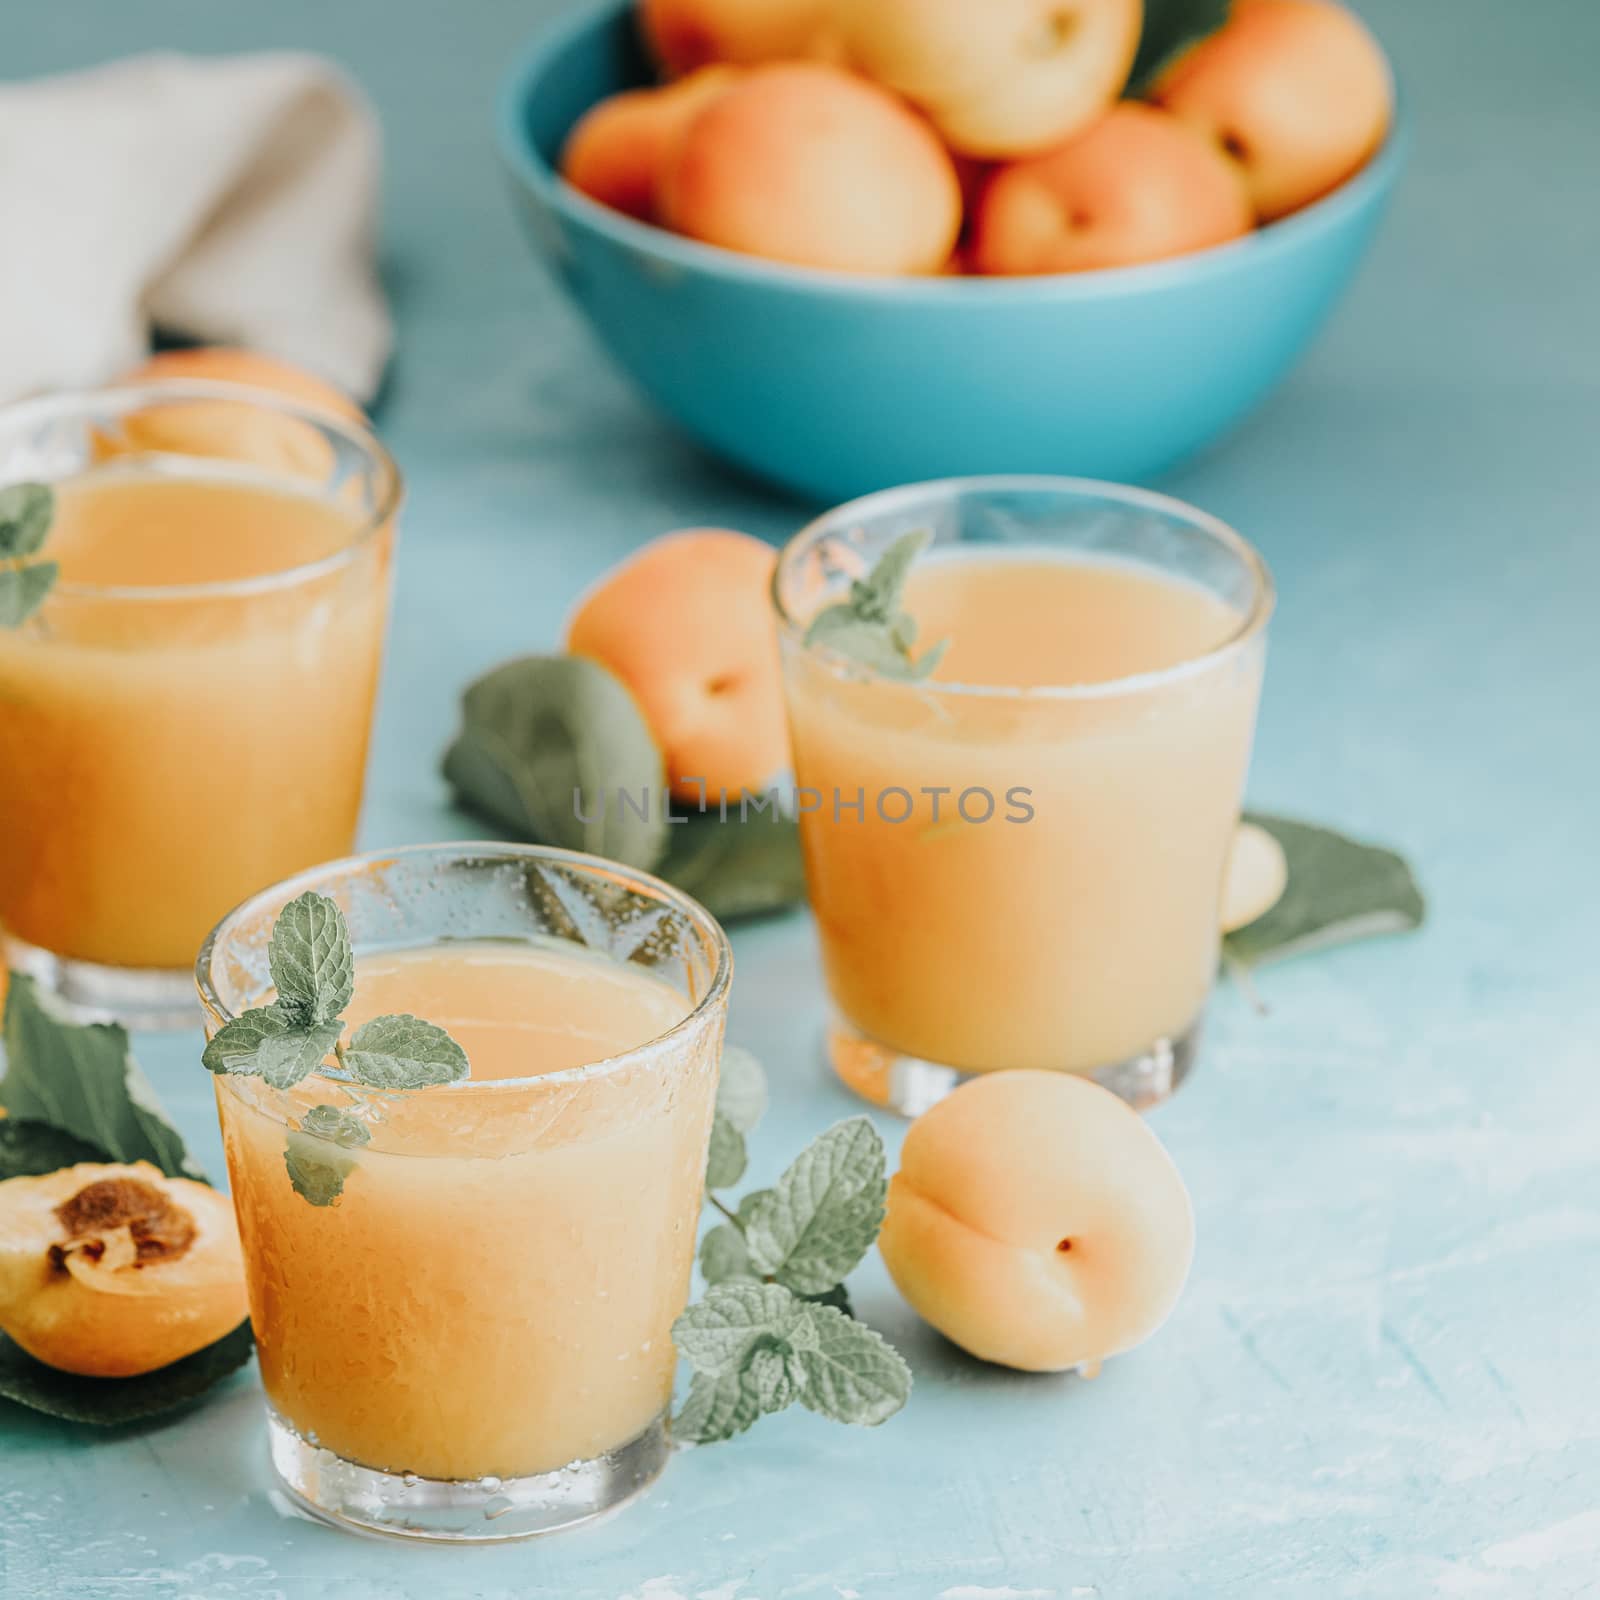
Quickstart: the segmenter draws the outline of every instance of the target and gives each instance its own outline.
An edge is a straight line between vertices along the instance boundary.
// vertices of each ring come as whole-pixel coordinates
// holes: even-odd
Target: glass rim
[[[386,476],[387,487],[379,506],[362,520],[350,539],[326,557],[248,578],[147,586],[59,581],[51,588],[51,600],[132,602],[245,598],[297,586],[335,572],[352,563],[380,530],[393,520],[404,495],[404,478],[392,454],[366,423],[268,388],[214,379],[165,378],[61,391],[0,405],[0,429],[92,411],[95,405],[122,404],[125,412],[160,403],[222,401],[275,413],[332,431],[376,461]],[[149,452],[159,460],[229,465],[231,458],[188,456],[173,452]],[[9,478],[5,483],[39,481]]]
[[[1043,474],[995,474],[934,479],[872,492],[837,505],[810,520],[780,548],[768,591],[782,639],[847,676],[935,697],[1065,701],[1099,700],[1152,690],[1203,673],[1240,653],[1263,632],[1275,608],[1275,588],[1269,569],[1254,546],[1223,520],[1173,496],[1102,480]],[[1165,667],[1093,682],[1024,686],[894,678],[826,646],[806,644],[803,627],[784,605],[781,584],[799,554],[851,519],[890,512],[965,493],[1012,493],[1024,491],[1112,502],[1161,514],[1211,537],[1241,561],[1251,580],[1251,600],[1235,629],[1213,647]],[[1026,540],[1014,545],[992,547],[1025,550],[1037,547]]]
[[[619,1053],[554,1072],[507,1079],[461,1080],[449,1084],[425,1086],[426,1092],[482,1096],[492,1092],[572,1085],[603,1077],[650,1056],[664,1054],[677,1039],[702,1026],[705,1018],[726,999],[732,980],[733,954],[727,934],[715,917],[693,897],[656,876],[595,855],[558,847],[489,840],[467,840],[409,845],[360,853],[314,866],[253,893],[225,914],[205,937],[195,961],[194,977],[203,1011],[227,1024],[239,1015],[220,997],[213,973],[219,951],[240,923],[272,902],[283,903],[351,871],[425,857],[494,857],[528,864],[546,862],[575,867],[648,894],[684,914],[715,952],[715,964],[708,987],[681,1019],[666,1030]],[[424,1089],[376,1089],[319,1069],[307,1077],[361,1092],[364,1098],[380,1101],[423,1093]],[[433,948],[449,941],[435,939],[410,948]],[[229,1074],[218,1074],[217,1082],[228,1082]]]

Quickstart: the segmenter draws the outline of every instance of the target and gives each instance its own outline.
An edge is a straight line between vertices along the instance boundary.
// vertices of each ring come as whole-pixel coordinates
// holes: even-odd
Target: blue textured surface
[[[643,82],[628,0],[607,0],[542,38],[507,82],[499,133],[530,233],[621,365],[687,430],[751,471],[798,491],[839,500],[898,483],[969,473],[1034,472],[1133,480],[1186,458],[1244,417],[1279,380],[1329,313],[1365,250],[1402,163],[1403,130],[1358,179],[1297,217],[1218,250],[1128,271],[1014,280],[925,280],[912,284],[808,273],[713,250],[609,212],[556,180],[552,169],[565,135],[581,113],[604,95]]]
[[[1164,485],[1232,520],[1264,548],[1282,588],[1251,797],[1264,807],[1327,819],[1406,847],[1432,890],[1433,925],[1416,939],[1353,948],[1263,974],[1266,1019],[1225,990],[1197,1077],[1155,1120],[1194,1190],[1201,1242],[1189,1292],[1164,1332],[1093,1382],[1013,1376],[962,1360],[917,1326],[874,1264],[860,1275],[859,1304],[914,1360],[919,1387],[907,1412],[876,1433],[835,1430],[805,1415],[765,1422],[743,1443],[683,1455],[647,1500],[613,1522],[531,1547],[441,1552],[369,1544],[278,1515],[269,1492],[253,1373],[194,1415],[114,1439],[0,1408],[0,1595],[98,1600],[902,1600],[1572,1597],[1595,1592],[1600,1560],[1600,1097],[1596,826],[1600,455],[1600,210],[1594,203],[1600,11],[1586,0],[1375,0],[1367,7],[1410,86],[1417,138],[1411,169],[1368,266],[1312,356],[1230,444]],[[0,71],[79,65],[139,46],[313,45],[339,56],[373,93],[390,127],[387,245],[403,348],[381,423],[412,478],[397,613],[365,835],[372,845],[471,832],[447,806],[431,762],[452,727],[456,686],[497,657],[550,642],[576,589],[643,537],[689,521],[723,521],[780,537],[803,513],[723,476],[645,408],[528,259],[496,168],[489,117],[495,87],[549,3],[283,0],[252,7],[175,0],[80,0],[8,11],[0,26]],[[805,918],[738,932],[733,1034],[765,1055],[778,1093],[753,1151],[758,1179],[850,1104],[816,1069],[817,974]],[[220,1161],[209,1091],[188,1035],[140,1049],[203,1159]]]

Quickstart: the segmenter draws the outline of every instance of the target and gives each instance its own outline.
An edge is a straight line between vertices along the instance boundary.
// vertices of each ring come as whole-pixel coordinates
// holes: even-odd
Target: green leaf
[[[708,1285],[739,1279],[753,1279],[743,1235],[733,1223],[725,1222],[710,1229],[701,1242],[699,1250],[699,1264],[703,1278]]]
[[[772,914],[804,902],[806,891],[797,824],[782,813],[748,811],[742,819],[732,800],[726,822],[716,810],[690,811],[684,819],[667,825],[666,855],[652,870],[695,898],[722,922]]]
[[[1148,94],[1163,71],[1191,46],[1217,30],[1228,20],[1232,0],[1145,0],[1143,30],[1125,94],[1131,98]]]
[[[1379,934],[1412,930],[1423,924],[1426,904],[1406,861],[1392,850],[1361,843],[1330,829],[1274,816],[1248,814],[1246,819],[1270,832],[1284,849],[1288,870],[1287,886],[1279,902],[1257,920],[1227,936],[1223,948],[1228,958],[1247,967]]]
[[[742,1047],[728,1045],[723,1049],[716,1098],[716,1112],[741,1133],[748,1133],[754,1129],[768,1106],[768,1090],[765,1072],[756,1056]]]
[[[752,1352],[744,1374],[746,1384],[753,1394],[762,1414],[772,1414],[782,1411],[802,1396],[802,1392],[808,1381],[808,1371],[802,1353],[786,1345],[759,1346]]]
[[[0,490],[0,560],[16,560],[35,554],[45,543],[54,515],[54,497],[52,489],[44,483],[24,482],[10,485]]]
[[[745,1231],[753,1268],[800,1294],[819,1294],[837,1285],[860,1260],[876,1237],[883,1219],[886,1193],[885,1156],[882,1140],[866,1117],[855,1117],[830,1128],[797,1157],[767,1197],[753,1208]]]
[[[104,1163],[110,1158],[103,1149],[77,1138],[47,1122],[8,1116],[0,1119],[0,1182],[15,1177],[45,1175],[81,1162]]]
[[[797,1395],[804,1407],[840,1423],[873,1426],[880,1424],[904,1406],[912,1386],[912,1373],[902,1357],[876,1332],[831,1306],[810,1302],[799,1302],[814,1337],[796,1341],[796,1353],[807,1378]]]
[[[671,1428],[674,1438],[682,1442],[704,1444],[725,1441],[745,1431],[760,1417],[761,1409],[753,1386],[743,1372],[730,1372],[717,1376],[701,1373],[694,1374],[683,1407],[672,1420]]]
[[[322,1066],[339,1039],[343,1029],[339,1020],[314,1024],[300,1022],[295,1014],[275,1005],[249,1010],[225,1024],[207,1044],[202,1054],[202,1063],[215,1074],[256,1075],[276,1089],[289,1089]]]
[[[804,1324],[806,1314],[802,1302],[780,1285],[736,1280],[712,1286],[700,1301],[686,1309],[673,1324],[673,1339],[681,1355],[697,1371],[711,1375],[742,1372],[757,1343],[784,1338]]]
[[[314,1206],[330,1206],[341,1194],[347,1177],[356,1164],[354,1156],[344,1153],[365,1146],[370,1140],[370,1131],[354,1114],[339,1107],[323,1104],[310,1108],[301,1120],[301,1131],[290,1131],[286,1138],[285,1163],[293,1189]]]
[[[652,869],[666,848],[667,825],[663,813],[666,779],[663,757],[633,696],[610,671],[586,657],[531,656],[503,664],[469,686],[464,695],[462,728],[444,757],[443,771],[460,804],[523,838],[601,855],[637,868]]]
[[[40,562],[28,566],[0,568],[0,628],[17,628],[27,621],[42,605],[60,572],[56,562]]]
[[[709,1142],[705,1186],[709,1190],[724,1189],[739,1181],[747,1167],[747,1151],[743,1134],[720,1112],[714,1115]]]
[[[141,1421],[188,1404],[248,1361],[253,1347],[250,1324],[246,1320],[220,1340],[174,1363],[141,1376],[113,1379],[84,1377],[57,1371],[28,1355],[11,1340],[0,1333],[0,1396],[51,1416],[82,1424],[114,1426]]]
[[[276,918],[269,943],[269,963],[277,995],[276,1007],[303,1023],[322,1024],[341,1016],[353,997],[354,979],[353,954],[347,924],[339,906],[330,898],[310,891],[289,902]]]
[[[833,1307],[851,1318],[855,1315],[848,1291],[844,1284],[840,1283],[825,1291],[818,1293],[801,1295],[800,1298],[810,1303]]]
[[[384,1090],[410,1089],[459,1081],[467,1077],[470,1067],[466,1052],[444,1029],[408,1014],[390,1014],[373,1019],[356,1030],[340,1062],[357,1081]]]
[[[182,1140],[168,1120],[153,1089],[132,1056],[125,1030],[112,1024],[77,1025],[61,1015],[57,999],[25,976],[12,974],[4,1019],[7,1071],[0,1083],[0,1102],[12,1116],[48,1124],[99,1149],[118,1162],[150,1161],[166,1174],[204,1178],[199,1168],[188,1159]]]
[[[928,677],[942,658],[948,641],[940,641],[917,659],[910,651],[918,632],[915,620],[900,609],[910,568],[932,539],[929,530],[912,530],[898,537],[885,551],[867,576],[852,582],[848,599],[822,609],[812,620],[803,639],[806,646],[832,650],[884,677],[913,682]]]

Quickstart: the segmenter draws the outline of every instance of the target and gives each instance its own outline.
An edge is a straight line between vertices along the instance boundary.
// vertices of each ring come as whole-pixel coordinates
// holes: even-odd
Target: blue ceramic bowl
[[[1022,279],[883,279],[790,267],[704,245],[618,215],[565,185],[555,167],[564,137],[583,111],[613,92],[650,81],[627,0],[607,0],[542,36],[509,78],[499,109],[499,138],[529,232],[622,368],[694,437],[743,468],[804,494],[835,502],[896,483],[971,474],[1034,473],[1141,482],[1193,454],[1244,418],[1284,375],[1324,321],[1367,247],[1401,164],[1398,133],[1363,171],[1322,201],[1239,242],[1141,267]]]

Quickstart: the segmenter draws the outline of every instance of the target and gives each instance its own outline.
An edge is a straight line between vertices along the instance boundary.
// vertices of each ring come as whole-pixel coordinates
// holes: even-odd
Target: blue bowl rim
[[[1225,275],[1254,257],[1290,250],[1310,235],[1334,231],[1382,197],[1395,181],[1409,142],[1409,122],[1397,82],[1390,129],[1383,145],[1358,172],[1321,199],[1238,240],[1157,262],[1071,273],[1024,276],[877,276],[775,262],[694,240],[612,210],[571,187],[534,148],[527,136],[523,111],[555,55],[574,40],[633,6],[633,0],[597,0],[536,34],[502,83],[495,118],[500,154],[512,173],[553,210],[624,249],[649,255],[685,270],[791,293],[877,300],[889,298],[924,305],[1057,303],[1101,299]]]

